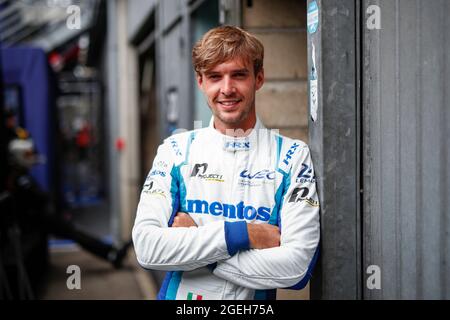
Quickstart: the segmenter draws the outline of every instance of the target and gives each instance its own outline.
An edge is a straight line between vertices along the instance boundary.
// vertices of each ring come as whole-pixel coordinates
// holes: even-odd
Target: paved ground
[[[50,255],[50,261],[51,265],[47,277],[45,281],[45,285],[38,297],[39,299],[50,300],[70,300],[74,299],[99,300],[107,299],[116,300],[151,300],[156,298],[156,288],[149,274],[137,265],[132,249],[129,250],[129,254],[123,268],[118,270],[114,269],[110,264],[98,258],[75,246],[72,248],[53,250]],[[71,274],[66,273],[67,267],[71,265],[76,265],[80,267],[81,275],[81,289],[68,290],[66,281]]]

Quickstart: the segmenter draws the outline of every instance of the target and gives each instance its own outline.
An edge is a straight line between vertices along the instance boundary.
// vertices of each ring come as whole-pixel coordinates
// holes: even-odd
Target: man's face
[[[262,86],[264,82],[264,74],[262,69],[256,76],[252,64],[241,58],[236,58],[219,64],[215,66],[211,69],[197,76],[198,85],[207,98],[207,102],[213,113],[216,128],[221,131],[228,129],[241,129],[246,130],[252,128],[256,122],[255,101],[255,94]]]

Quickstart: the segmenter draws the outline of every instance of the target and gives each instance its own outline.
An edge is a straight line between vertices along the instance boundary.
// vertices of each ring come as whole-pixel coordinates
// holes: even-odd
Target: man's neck
[[[245,137],[249,135],[252,131],[256,125],[256,115],[254,118],[250,119],[244,124],[240,123],[242,124],[235,126],[227,125],[220,121],[218,121],[215,117],[213,123],[214,129],[225,135],[233,137]]]

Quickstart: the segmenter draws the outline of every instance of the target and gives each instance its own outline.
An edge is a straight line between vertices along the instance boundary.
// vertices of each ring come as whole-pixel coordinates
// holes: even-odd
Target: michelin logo
[[[229,204],[224,204],[219,202],[215,202],[209,203],[204,200],[194,199],[196,200],[187,200],[186,207],[188,213],[209,214],[216,216],[221,216],[226,217],[232,219],[236,219],[252,221],[256,219],[263,221],[268,221],[270,218],[270,208],[266,207],[262,207],[256,208],[249,205],[245,205],[243,201],[239,202],[237,205]]]

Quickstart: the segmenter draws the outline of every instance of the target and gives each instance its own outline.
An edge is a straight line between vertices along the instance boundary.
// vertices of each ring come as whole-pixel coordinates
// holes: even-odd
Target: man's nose
[[[226,96],[232,95],[235,91],[235,88],[233,82],[230,78],[226,77],[223,80],[223,82],[221,88],[221,93]]]

